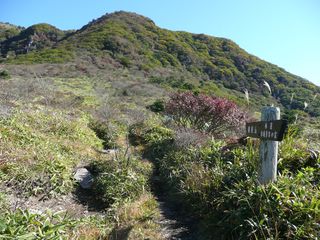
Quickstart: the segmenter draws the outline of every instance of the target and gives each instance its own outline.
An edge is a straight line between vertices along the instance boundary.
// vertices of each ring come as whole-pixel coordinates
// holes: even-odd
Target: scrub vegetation
[[[319,87],[303,79],[247,53],[230,40],[205,35],[171,31],[159,28],[149,19],[133,13],[118,12],[102,16],[76,31],[62,31],[48,24],[37,24],[25,29],[8,24],[0,24],[1,61],[0,78],[0,239],[185,239],[221,239],[318,239],[320,234],[319,143],[320,130]],[[247,121],[259,119],[259,110],[263,106],[272,104],[281,108],[282,117],[290,123],[284,139],[280,144],[277,181],[263,186],[256,181],[259,164],[259,140],[244,137],[244,126]],[[84,190],[74,176],[79,168],[84,168],[92,174],[92,187]],[[176,224],[170,224],[170,217],[175,219]]]

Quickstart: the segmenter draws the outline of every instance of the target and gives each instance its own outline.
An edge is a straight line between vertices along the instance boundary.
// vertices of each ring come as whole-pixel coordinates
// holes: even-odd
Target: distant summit
[[[64,32],[49,24],[41,23],[43,24],[36,24],[31,26],[26,29],[19,31],[16,35],[6,39],[1,44],[1,53],[5,56],[10,55],[14,55],[25,54],[31,51],[36,50],[40,50],[45,48],[52,47],[60,40],[65,36]]]
[[[24,28],[18,26],[12,25],[14,24],[0,22],[0,43],[18,34],[19,34],[20,31],[24,29]]]

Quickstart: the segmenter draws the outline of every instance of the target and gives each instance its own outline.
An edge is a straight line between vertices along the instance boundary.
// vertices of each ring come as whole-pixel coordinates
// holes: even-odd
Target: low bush
[[[132,142],[134,145],[143,144],[148,144],[150,145],[164,141],[164,140],[173,139],[173,131],[161,125],[161,123],[153,120],[152,118],[151,120],[142,122],[139,122],[134,124],[129,127],[129,137]]]
[[[148,189],[148,180],[152,171],[151,166],[131,157],[124,154],[119,153],[114,160],[104,161],[105,162],[97,161],[92,163],[90,167],[95,176],[94,181],[93,187],[93,191],[97,200],[102,201],[106,208],[112,205],[122,204],[124,202],[131,201],[136,199]]]
[[[247,118],[246,113],[239,108],[235,103],[227,99],[203,95],[204,94],[196,95],[190,92],[186,92],[182,93],[175,93],[171,95],[169,100],[166,104],[165,111],[168,115],[174,119],[178,125],[195,128],[197,129],[220,137],[229,132],[236,132],[243,127]]]
[[[25,64],[44,63],[64,63],[68,61],[71,61],[74,57],[74,52],[71,51],[66,49],[60,48],[56,48],[48,49],[50,48],[46,48],[44,49],[39,51],[35,51],[24,54],[19,55],[14,58],[10,58],[6,60],[6,63],[13,64]]]
[[[171,76],[165,77],[151,76],[150,78],[150,82],[153,83],[159,84],[165,86],[169,86],[169,87],[178,89],[183,90],[195,90],[196,88],[194,84],[186,81],[187,80],[183,77],[177,77]]]
[[[157,170],[168,189],[173,200],[178,202],[180,206],[184,207],[189,215],[197,218],[199,239],[317,239],[320,233],[319,220],[320,220],[319,199],[320,190],[318,186],[320,174],[319,168],[305,165],[293,169],[290,165],[283,166],[277,182],[263,186],[257,183],[258,147],[250,141],[246,147],[237,146],[232,148],[222,141],[210,141],[200,146],[176,147],[172,144],[163,145],[161,138],[153,138],[152,144],[143,136],[147,152],[153,152]],[[140,136],[151,135],[154,129],[150,128],[146,131],[139,132]],[[289,144],[289,136],[284,141],[284,145]],[[173,135],[170,139],[174,142]],[[315,161],[319,164],[319,159]],[[292,149],[296,148],[291,145]]]
[[[164,102],[163,101],[158,99],[158,100],[155,101],[150,105],[148,107],[150,110],[156,113],[163,112],[165,107],[164,104]]]
[[[220,222],[226,232],[230,232],[227,235],[243,239],[316,239],[320,232],[319,222],[320,218],[320,212],[317,207],[320,203],[319,198],[319,187],[313,184],[314,178],[314,170],[308,169],[304,169],[296,175],[292,175],[288,173],[280,176],[277,182],[266,186],[260,186],[253,179],[250,181],[241,181],[235,184],[231,189],[227,189],[220,194],[215,200],[215,208],[217,215],[221,213]]]
[[[131,62],[129,58],[124,56],[120,56],[122,57],[119,57],[119,61],[124,67],[129,68],[131,64]]]
[[[278,167],[279,171],[281,172],[285,170],[289,170],[291,172],[295,173],[302,170],[304,168],[310,167],[314,168],[318,168],[319,166],[318,160],[319,156],[318,152],[311,150],[303,139],[299,138],[299,133],[300,129],[295,125],[290,125],[287,131],[286,136],[283,141],[280,145]]]
[[[163,126],[158,122],[150,120],[152,121],[141,122],[134,124],[129,127],[129,138],[131,143],[136,146],[139,145],[146,145],[146,155],[152,158],[153,157],[159,158],[163,156],[167,150],[168,147],[173,146],[173,142],[174,132],[170,129]]]
[[[1,72],[0,70],[0,79],[7,79],[11,78],[11,77],[10,73],[6,70],[2,70]]]
[[[0,214],[0,238],[5,239],[67,239],[67,237],[72,235],[73,228],[77,225],[78,221],[69,219],[65,214],[54,214],[50,213],[44,214],[37,214],[26,211],[18,210],[14,212],[8,211],[4,213]]]
[[[97,137],[103,141],[103,145],[104,149],[112,149],[116,147],[117,145],[115,141],[116,140],[116,136],[114,132],[113,134],[112,132],[109,128],[108,124],[104,122],[95,120],[93,120],[89,123],[89,127],[96,133]]]
[[[0,218],[0,239],[23,239],[27,240],[36,239],[59,239],[63,240],[72,239],[105,239],[111,230],[113,225],[105,217],[95,216],[90,216],[79,219],[73,218],[64,212],[59,212],[53,213],[49,211],[41,213],[36,213],[26,210],[17,209],[13,211],[6,209],[1,209]]]

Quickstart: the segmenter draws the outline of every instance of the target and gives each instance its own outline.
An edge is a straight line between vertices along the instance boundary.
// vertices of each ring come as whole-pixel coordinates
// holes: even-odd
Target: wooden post
[[[277,141],[267,140],[261,140],[260,147],[260,163],[259,176],[258,181],[259,179],[260,184],[266,184],[270,182],[274,182],[276,180],[277,172],[278,150],[278,143]],[[280,109],[276,107],[263,107],[261,113],[261,119],[262,121],[266,121],[279,120],[280,118]]]

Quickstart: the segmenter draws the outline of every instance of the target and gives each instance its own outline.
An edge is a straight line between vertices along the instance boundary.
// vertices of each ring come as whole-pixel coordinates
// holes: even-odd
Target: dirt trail
[[[152,191],[158,203],[159,209],[161,216],[158,223],[161,227],[161,232],[165,239],[176,240],[189,240],[194,239],[192,236],[192,219],[187,219],[182,217],[177,208],[170,200],[162,186],[164,184],[160,181],[158,176],[154,175],[152,181]]]
[[[164,237],[165,239],[176,240],[191,240],[189,227],[183,222],[179,219],[178,214],[175,210],[172,209],[172,206],[167,206],[169,205],[165,202],[161,201],[157,199],[159,204],[160,212],[161,216],[159,222],[158,222],[162,229],[161,228],[161,233]]]

